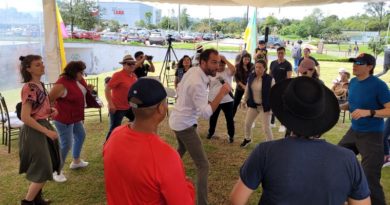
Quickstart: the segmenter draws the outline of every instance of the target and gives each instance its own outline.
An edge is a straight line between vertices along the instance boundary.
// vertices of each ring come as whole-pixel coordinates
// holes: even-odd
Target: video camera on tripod
[[[172,42],[175,39],[173,39],[171,34],[168,34],[166,40],[168,44],[168,46],[164,59],[160,73],[159,78],[160,78],[162,83],[166,82],[168,86],[168,80],[167,82],[169,71],[171,68],[171,64],[173,69],[174,68],[178,59],[174,50],[173,51]],[[171,51],[174,55],[174,59],[171,58]]]

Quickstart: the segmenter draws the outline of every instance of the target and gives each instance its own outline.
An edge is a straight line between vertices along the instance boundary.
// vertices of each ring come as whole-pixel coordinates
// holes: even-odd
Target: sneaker
[[[273,128],[277,127],[276,126],[276,124],[274,123],[270,123],[270,127]]]
[[[286,127],[285,127],[282,125],[280,126],[278,131],[282,133],[285,132],[286,132]]]
[[[87,166],[88,166],[89,162],[85,162],[85,161],[81,159],[79,163],[77,163],[77,164],[72,161],[70,165],[70,169],[74,169],[83,168]]]
[[[62,172],[59,174],[55,171],[53,174],[53,179],[56,183],[57,182],[61,183],[67,181],[67,178],[64,176]]]
[[[213,136],[214,135],[208,134],[206,138],[209,139],[211,139]]]
[[[251,142],[251,138],[250,140],[244,139],[244,140],[240,145],[240,147],[247,147]]]
[[[234,142],[234,138],[233,137],[229,137],[228,140],[228,141],[230,144]]]

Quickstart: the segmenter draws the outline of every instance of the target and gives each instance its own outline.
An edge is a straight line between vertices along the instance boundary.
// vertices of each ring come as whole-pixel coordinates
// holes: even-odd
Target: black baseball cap
[[[375,57],[369,54],[365,53],[363,53],[359,54],[356,58],[349,58],[349,62],[359,62],[363,64],[370,65],[372,65],[374,69],[376,65],[376,61]]]
[[[128,93],[128,101],[132,108],[141,108],[150,107],[156,105],[164,100],[168,95],[166,90],[163,86],[158,80],[151,78],[140,78],[133,84]]]
[[[263,40],[259,40],[259,44],[265,44],[265,41]]]

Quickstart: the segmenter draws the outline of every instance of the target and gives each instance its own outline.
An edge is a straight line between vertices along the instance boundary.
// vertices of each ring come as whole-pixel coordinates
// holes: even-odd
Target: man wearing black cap
[[[182,162],[177,152],[162,140],[157,134],[158,125],[163,121],[166,115],[168,108],[166,100],[167,93],[161,83],[156,80],[148,78],[141,78],[133,85],[128,93],[128,101],[131,105],[135,115],[135,119],[133,123],[120,126],[112,132],[110,139],[105,143],[103,152],[105,183],[108,204],[163,204],[186,205],[193,205],[195,200],[194,186],[186,179]]]
[[[388,87],[383,81],[373,75],[374,69],[376,64],[376,60],[372,55],[363,53],[357,57],[348,59],[353,63],[353,73],[356,77],[350,80],[348,92],[348,103],[341,105],[341,108],[345,110],[349,109],[352,117],[352,123],[351,127],[339,143],[339,145],[347,148],[362,156],[362,165],[365,172],[371,193],[372,204],[379,205],[386,205],[383,189],[380,183],[381,175],[381,169],[384,161],[383,136],[384,124],[383,117],[390,117],[390,95]]]
[[[336,98],[331,90],[315,79],[306,77],[298,77],[293,79],[288,79],[274,85],[271,90],[270,97],[270,105],[275,115],[288,129],[292,131],[292,135],[282,139],[261,143],[256,147],[240,169],[240,177],[233,189],[231,195],[231,204],[237,205],[246,204],[251,194],[261,183],[263,190],[259,204],[263,205],[274,204],[320,205],[337,204],[343,204],[347,200],[349,205],[370,205],[370,193],[364,173],[354,153],[349,150],[329,143],[319,138],[323,134],[329,130],[338,122],[340,109]]]
[[[202,143],[197,131],[197,121],[199,117],[206,119],[208,119],[218,107],[224,96],[229,94],[231,88],[229,84],[224,83],[212,102],[208,103],[208,97],[207,86],[210,80],[208,76],[215,77],[221,60],[218,51],[214,49],[207,49],[200,54],[200,63],[199,67],[194,67],[187,71],[182,80],[180,85],[177,90],[177,101],[173,110],[169,118],[169,125],[175,133],[178,143],[178,151],[181,157],[188,151],[197,168],[197,205],[207,205],[207,194],[208,192],[207,187],[209,164],[206,153],[203,148]]]

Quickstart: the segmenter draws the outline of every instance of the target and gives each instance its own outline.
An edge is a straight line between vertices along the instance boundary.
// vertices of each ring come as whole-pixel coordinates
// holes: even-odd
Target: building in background
[[[116,20],[122,25],[126,24],[130,27],[135,27],[135,22],[142,20],[146,23],[145,12],[152,12],[151,24],[159,24],[161,17],[161,10],[157,9],[153,7],[142,3],[128,2],[99,2],[99,6],[101,10],[102,19],[107,20]]]

